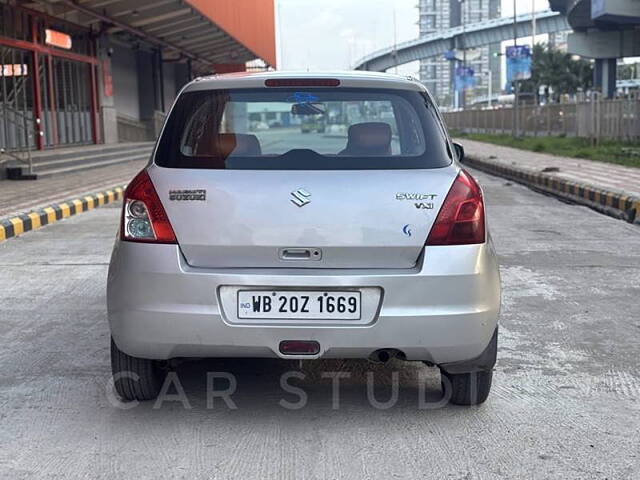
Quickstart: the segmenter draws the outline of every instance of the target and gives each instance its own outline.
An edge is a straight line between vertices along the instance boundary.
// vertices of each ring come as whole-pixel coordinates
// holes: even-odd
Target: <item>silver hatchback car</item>
[[[119,236],[115,243],[108,276],[108,313],[112,337],[111,352],[116,391],[124,400],[148,400],[158,395],[168,360],[180,357],[276,357],[287,359],[354,358],[384,361],[396,357],[439,367],[453,404],[483,403],[489,393],[496,356],[500,292],[499,269],[487,230],[482,192],[475,180],[458,165],[464,150],[451,141],[434,102],[423,85],[410,78],[377,73],[301,74],[273,72],[214,76],[194,80],[181,91],[166,122],[149,165],[132,180],[126,189]]]

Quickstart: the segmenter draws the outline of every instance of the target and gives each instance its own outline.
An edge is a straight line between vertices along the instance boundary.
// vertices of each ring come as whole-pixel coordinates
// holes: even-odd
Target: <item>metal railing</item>
[[[3,122],[8,122],[20,132],[22,137],[15,148],[6,148],[6,146],[0,146],[0,165],[13,160],[27,166],[29,175],[33,175],[33,162],[31,152],[31,145],[35,138],[35,128],[33,124],[33,120],[23,112],[15,109],[4,104],[0,104],[1,117]]]
[[[604,99],[599,95],[594,95],[590,98],[581,102],[540,105],[519,105],[518,113],[519,117],[520,134],[526,136],[561,136],[589,138],[596,142],[602,139],[626,141],[640,141],[640,94],[633,94],[624,98]],[[470,109],[443,113],[449,128],[466,133],[483,133],[506,134],[512,133],[514,120],[513,106],[488,109]]]

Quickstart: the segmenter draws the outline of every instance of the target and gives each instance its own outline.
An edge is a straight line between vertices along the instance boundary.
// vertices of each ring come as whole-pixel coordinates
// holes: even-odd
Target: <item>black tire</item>
[[[111,338],[111,363],[115,389],[119,396],[125,401],[142,401],[155,399],[159,394],[166,372],[161,367],[162,362],[149,359],[144,359],[131,356],[120,350]]]
[[[450,374],[442,371],[441,375],[449,380],[450,385],[446,385],[443,380],[443,387],[444,395],[450,395],[450,403],[457,405],[478,405],[485,402],[490,392],[492,381],[493,371],[481,371],[472,373]]]

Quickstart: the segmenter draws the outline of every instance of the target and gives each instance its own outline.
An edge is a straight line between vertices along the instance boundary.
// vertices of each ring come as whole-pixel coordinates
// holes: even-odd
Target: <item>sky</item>
[[[394,39],[398,43],[418,37],[418,0],[277,0],[278,50],[278,64],[280,69],[289,70],[348,70],[360,58],[371,52],[393,45]],[[518,13],[530,12],[534,1],[538,11],[548,9],[548,0],[516,0]],[[513,15],[513,0],[502,0],[502,15],[507,16]],[[418,65],[414,63],[401,67],[400,73],[417,75]]]

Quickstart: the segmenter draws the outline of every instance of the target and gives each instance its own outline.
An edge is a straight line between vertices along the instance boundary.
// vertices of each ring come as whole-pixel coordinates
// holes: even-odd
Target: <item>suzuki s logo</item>
[[[298,207],[302,207],[310,203],[310,199],[308,198],[312,195],[304,189],[299,189],[291,192],[292,199],[291,197],[291,202],[298,206]]]

